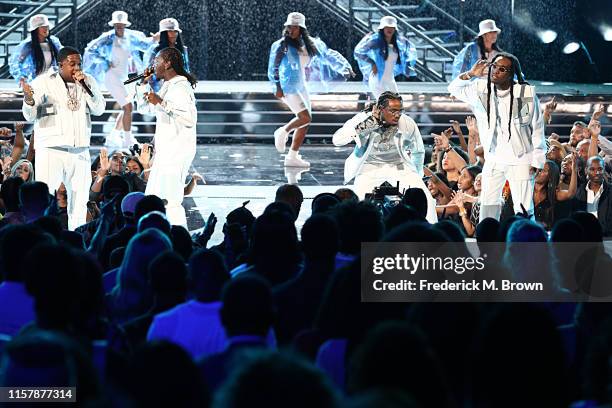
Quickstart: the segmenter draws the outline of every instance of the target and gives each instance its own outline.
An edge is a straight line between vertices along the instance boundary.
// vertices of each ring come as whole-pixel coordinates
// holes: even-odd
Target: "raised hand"
[[[473,116],[467,116],[465,122],[469,132],[471,133],[476,132],[478,131],[477,126],[477,122],[475,117]]]
[[[601,132],[601,124],[599,120],[592,119],[588,125],[588,129],[591,135],[591,137],[595,139],[598,138]]]
[[[553,96],[552,100],[545,104],[544,106],[544,110],[552,113],[553,112],[555,111],[557,107],[557,103],[555,100],[556,96]]]
[[[592,116],[592,121],[596,121],[600,119],[600,117],[604,114],[605,110],[605,108],[604,104],[599,104],[598,108],[595,110]]]
[[[458,135],[462,134],[461,128],[459,122],[455,120],[451,120],[450,122],[451,124],[452,130]]]
[[[0,136],[5,137],[10,137],[12,133],[11,129],[6,127],[2,127],[1,129],[0,127]]]
[[[23,77],[20,81],[20,85],[23,90],[24,94],[24,99],[26,103],[31,105],[34,103],[33,94],[34,96],[34,91],[30,85],[26,82],[24,78]]]
[[[108,157],[108,152],[106,148],[102,148],[100,151],[100,167],[97,171],[97,176],[102,178],[106,176],[108,173],[110,169],[110,161]]]
[[[138,157],[140,162],[143,166],[146,169],[150,167],[151,151],[151,144],[145,143],[143,144],[142,144],[140,152]]]
[[[489,62],[485,59],[481,59],[483,60],[480,60],[471,68],[469,72],[470,76],[475,77],[480,77],[484,75],[485,75],[485,70],[489,67]]]

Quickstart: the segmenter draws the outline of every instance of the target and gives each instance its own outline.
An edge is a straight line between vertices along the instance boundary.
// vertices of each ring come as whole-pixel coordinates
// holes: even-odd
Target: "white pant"
[[[35,180],[46,183],[51,193],[60,188],[61,182],[65,185],[67,192],[67,200],[68,226],[71,231],[86,223],[87,205],[92,178],[90,169],[91,165],[89,148],[71,148],[67,151],[41,147],[36,147],[35,156]]]
[[[371,193],[373,189],[386,181],[396,187],[398,180],[400,183],[400,191],[410,188],[419,188],[424,191],[428,203],[426,219],[431,223],[435,223],[438,221],[435,208],[436,202],[421,178],[418,174],[409,169],[399,169],[394,165],[374,165],[365,163],[360,172],[355,178],[354,185],[354,189],[360,200],[364,199],[366,193]]]
[[[384,78],[384,77],[379,80],[377,74],[371,73],[368,82],[368,86],[371,93],[375,100],[385,91],[390,91],[395,93],[399,93],[398,86],[393,77],[389,78]]]
[[[109,70],[106,74],[104,80],[105,86],[112,96],[119,104],[122,107],[130,103],[128,100],[128,93],[119,74],[112,70]]]
[[[491,160],[487,160],[483,168],[482,175],[482,188],[480,198],[481,202],[480,221],[488,217],[491,217],[499,220],[501,211],[500,201],[504,183],[508,180],[511,192],[515,213],[522,212],[521,203],[531,216],[533,213],[533,201],[534,179],[530,172],[530,164],[510,165],[495,163]]]
[[[196,152],[192,155],[181,158],[176,158],[170,162],[167,157],[156,157],[153,163],[145,192],[146,195],[155,195],[166,201],[166,215],[171,225],[178,225],[187,227],[186,215],[182,203],[184,194],[185,180]]]

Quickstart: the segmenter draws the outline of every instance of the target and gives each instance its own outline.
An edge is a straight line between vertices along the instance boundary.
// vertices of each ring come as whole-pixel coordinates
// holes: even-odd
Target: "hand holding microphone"
[[[132,83],[138,81],[142,80],[142,83],[147,83],[152,75],[154,74],[154,66],[149,66],[151,67],[147,67],[143,73],[131,77],[122,83],[125,85],[127,85]]]
[[[93,93],[85,81],[85,75],[83,71],[78,70],[73,73],[73,79],[81,85],[90,97],[94,97]]]

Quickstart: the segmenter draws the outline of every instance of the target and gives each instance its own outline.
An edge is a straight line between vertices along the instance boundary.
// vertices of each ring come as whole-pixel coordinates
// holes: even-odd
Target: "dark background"
[[[358,71],[348,49],[348,28],[329,13],[315,0],[287,0],[283,1],[247,0],[228,1],[214,0],[170,0],[138,1],[107,0],[80,21],[78,48],[82,50],[89,41],[110,28],[107,24],[113,11],[121,9],[129,13],[132,28],[147,33],[156,32],[159,20],[168,17],[177,17],[183,31],[183,40],[190,50],[190,64],[198,78],[210,80],[260,80],[265,79],[270,44],[280,37],[286,15],[294,10],[306,14],[308,27],[312,35],[320,36],[328,45],[344,54]],[[499,41],[501,47],[516,54],[523,65],[523,69],[529,79],[572,82],[612,82],[612,43],[604,41],[598,27],[603,21],[612,27],[612,0],[514,0],[514,10],[511,0],[473,1],[464,2],[465,22],[477,32],[478,21],[487,18],[495,19],[502,31]],[[560,51],[568,41],[582,41],[590,52],[594,65],[590,65],[583,49],[567,56]],[[542,44],[533,31],[536,27],[557,31],[558,37],[552,44]],[[436,4],[457,17],[460,0],[435,0]],[[74,44],[71,30],[59,36],[64,44]],[[421,4],[420,0],[389,2],[393,4]],[[355,34],[352,39],[353,46],[360,39]],[[429,12],[425,6],[423,16]]]

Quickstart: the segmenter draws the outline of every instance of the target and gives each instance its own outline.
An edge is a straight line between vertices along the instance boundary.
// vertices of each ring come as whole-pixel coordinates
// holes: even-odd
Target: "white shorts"
[[[308,93],[299,93],[285,94],[282,100],[289,108],[295,115],[305,110],[311,113],[311,104]]]
[[[399,92],[397,85],[393,77],[389,78],[384,78],[378,79],[378,75],[371,73],[368,82],[369,89],[371,93],[375,100],[385,91],[390,91],[395,93]]]
[[[113,97],[119,104],[122,107],[130,103],[127,97],[128,93],[122,81],[118,75],[112,73],[112,71],[108,71],[104,78],[105,85],[107,89]]]

